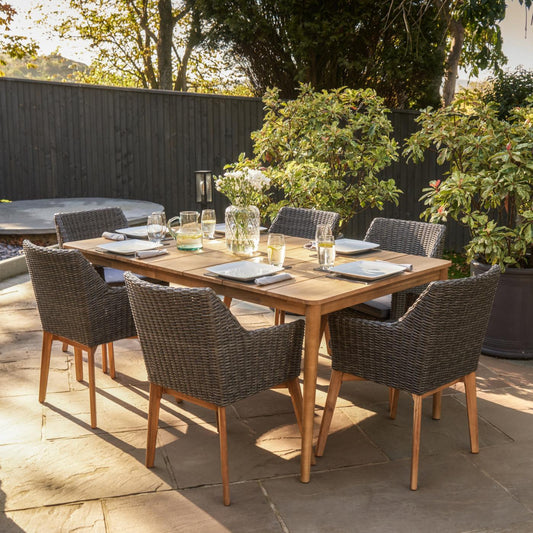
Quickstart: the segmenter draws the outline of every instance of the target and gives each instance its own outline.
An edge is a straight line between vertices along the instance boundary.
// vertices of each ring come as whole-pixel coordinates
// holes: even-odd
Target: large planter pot
[[[533,359],[533,269],[506,268],[500,278],[487,331],[482,349],[482,354],[511,359]],[[471,273],[475,275],[487,271],[491,266],[474,261],[471,265]]]
[[[258,250],[260,237],[260,214],[257,206],[240,206],[230,205],[225,212],[225,236],[227,249],[238,256],[251,256]]]

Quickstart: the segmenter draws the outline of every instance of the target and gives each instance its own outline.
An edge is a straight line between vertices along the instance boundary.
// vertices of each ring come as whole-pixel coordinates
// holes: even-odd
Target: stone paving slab
[[[463,456],[458,454],[425,458],[420,473],[418,492],[409,491],[409,461],[405,460],[320,473],[314,475],[311,483],[303,485],[294,478],[264,480],[263,485],[291,533],[325,533],[346,531],[406,533],[436,531],[449,533],[474,531],[484,527],[504,527],[511,522],[518,522],[531,520],[530,512],[510,495],[502,486],[485,475]]]
[[[222,487],[204,487],[192,490],[176,491],[163,491],[156,494],[147,494],[104,500],[109,531],[119,531],[125,533],[163,533],[186,532],[219,533],[282,533],[282,528],[271,508],[259,482],[249,482],[231,485],[232,506],[228,507],[222,505]]]

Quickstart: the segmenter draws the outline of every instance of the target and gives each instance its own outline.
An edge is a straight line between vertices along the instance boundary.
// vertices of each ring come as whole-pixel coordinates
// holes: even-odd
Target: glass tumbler
[[[325,234],[320,237],[317,241],[317,248],[319,268],[321,270],[328,270],[334,266],[335,258],[335,241],[333,235],[329,234],[330,235]]]
[[[148,239],[156,244],[160,244],[162,239],[166,236],[167,229],[166,224],[166,218],[164,212],[155,212],[148,216],[147,221],[147,231]]]
[[[216,218],[215,209],[203,209],[201,215],[201,225],[202,229],[203,237],[209,239],[214,239],[215,232]]]
[[[268,236],[267,250],[268,254],[268,260],[269,264],[280,267],[283,266],[284,261],[285,257],[285,238],[283,234],[275,233],[270,233]]]

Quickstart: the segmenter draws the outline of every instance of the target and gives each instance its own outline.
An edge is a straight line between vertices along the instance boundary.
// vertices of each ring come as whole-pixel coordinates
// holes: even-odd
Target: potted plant
[[[514,108],[506,118],[498,117],[498,104],[484,101],[483,95],[477,91],[463,91],[450,106],[436,110],[426,109],[417,120],[422,128],[407,140],[405,154],[415,161],[422,161],[426,149],[436,150],[439,164],[450,164],[445,179],[431,181],[422,198],[427,208],[421,215],[433,222],[441,222],[451,218],[467,226],[471,237],[465,249],[473,273],[487,269],[493,264],[499,264],[504,272],[501,278],[482,352],[492,355],[514,358],[533,358],[533,259],[532,255],[533,237],[533,101],[529,100],[524,106]]]
[[[289,101],[282,100],[276,88],[268,90],[263,99],[266,111],[262,129],[252,133],[256,167],[264,167],[264,171],[271,181],[271,202],[266,211],[271,220],[283,205],[334,211],[341,215],[341,225],[363,209],[374,207],[381,209],[386,202],[398,203],[399,190],[392,179],[380,179],[380,172],[397,159],[397,144],[392,136],[393,128],[382,100],[372,89],[359,90],[344,88],[328,91],[315,92],[310,85],[301,84],[297,98]]]

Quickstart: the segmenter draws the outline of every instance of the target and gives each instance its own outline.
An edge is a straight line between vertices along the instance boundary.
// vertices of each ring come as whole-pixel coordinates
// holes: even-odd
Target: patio
[[[385,388],[366,382],[344,384],[324,457],[316,460],[310,484],[299,483],[299,435],[287,392],[274,390],[242,402],[229,410],[229,458],[232,504],[228,509],[222,504],[215,418],[212,412],[184,403],[163,401],[155,469],[144,468],[148,387],[138,340],[116,342],[117,380],[96,369],[99,428],[90,430],[87,387],[75,381],[72,351],[63,355],[59,343],[55,343],[46,405],[39,405],[37,395],[41,342],[40,323],[29,278],[25,275],[0,282],[0,510],[0,531],[207,531],[280,532],[363,531],[524,532],[533,530],[533,503],[531,446],[533,439],[533,363],[496,359],[482,356],[478,373],[478,404],[480,419],[480,455],[470,455],[463,391],[448,390],[443,397],[442,421],[431,421],[431,402],[426,400],[422,432],[419,491],[409,491],[412,401],[401,395],[398,417],[393,421],[387,418],[388,396]],[[274,314],[264,308],[238,302],[231,308],[245,326],[258,327],[272,324]],[[316,431],[326,396],[330,364],[322,345],[317,394]]]

